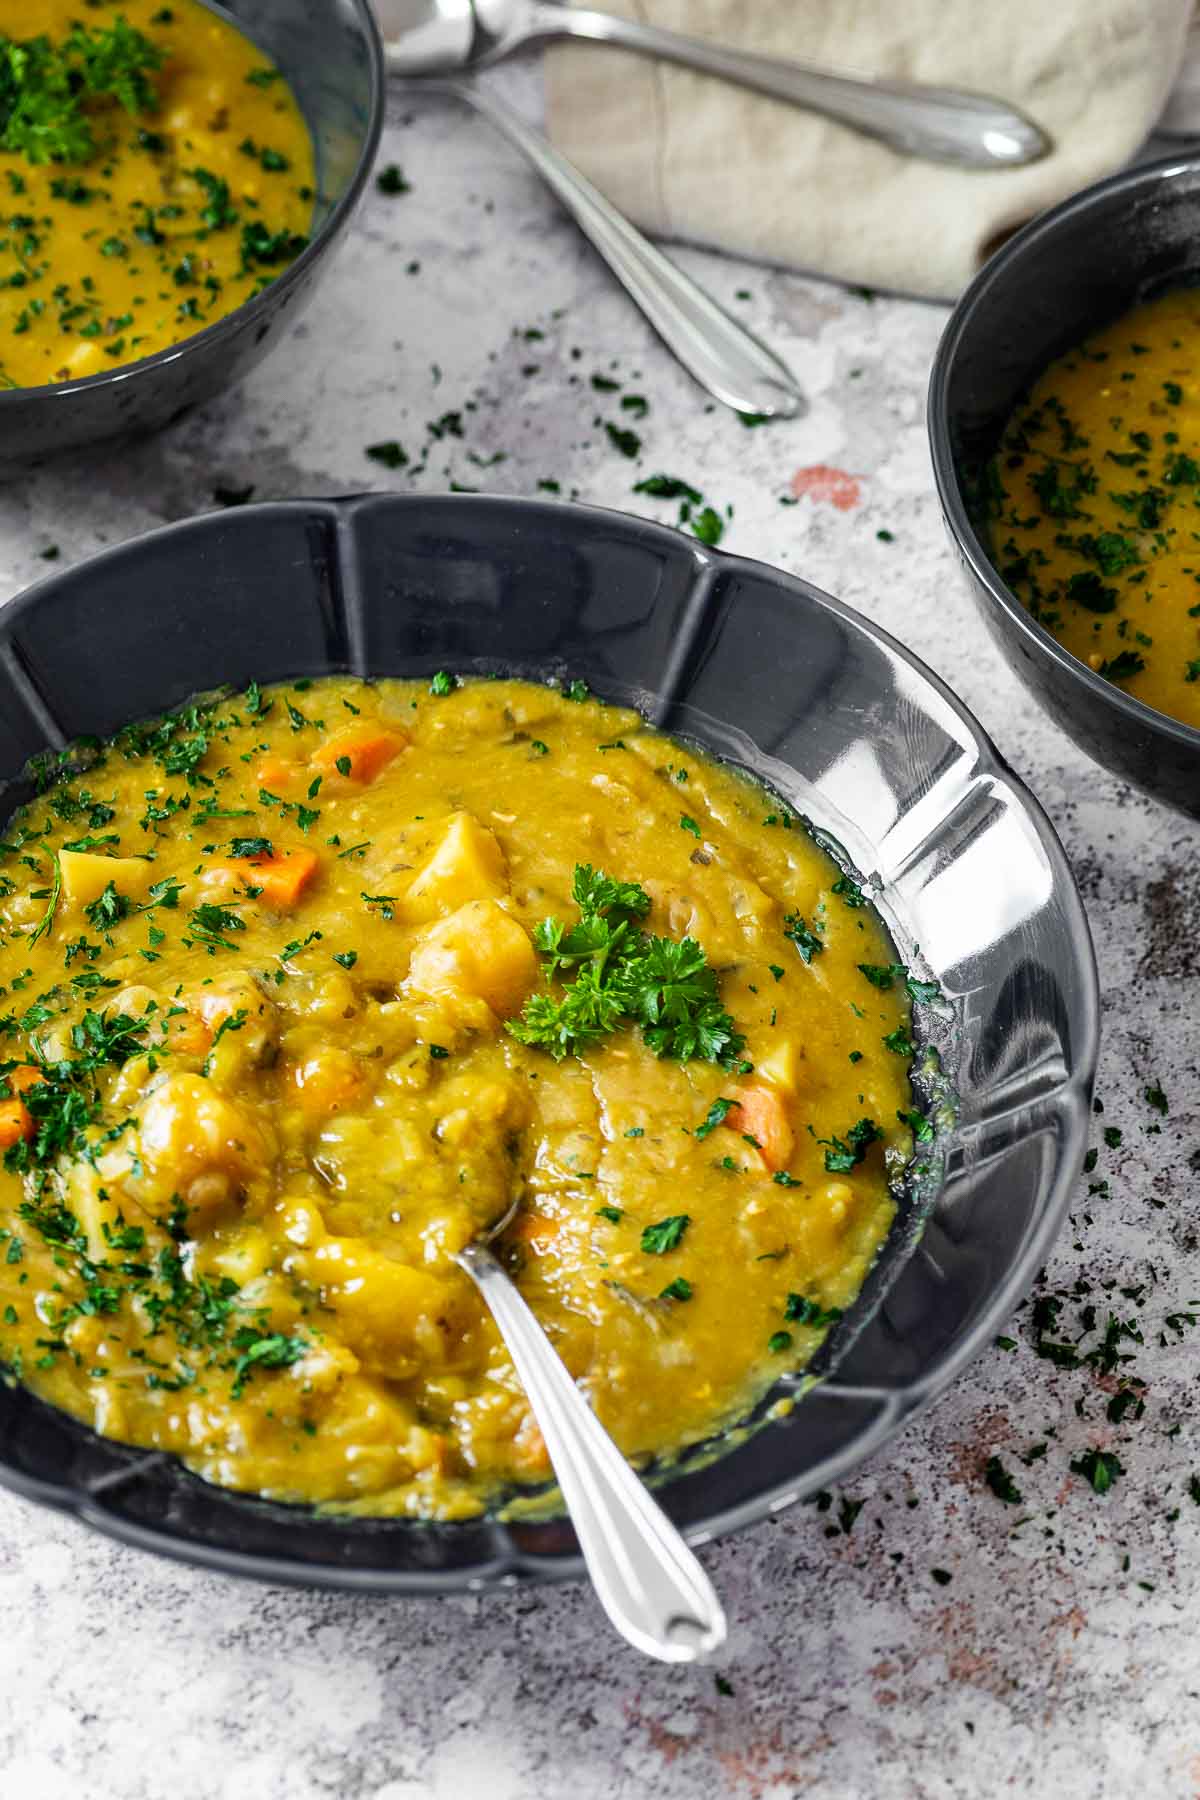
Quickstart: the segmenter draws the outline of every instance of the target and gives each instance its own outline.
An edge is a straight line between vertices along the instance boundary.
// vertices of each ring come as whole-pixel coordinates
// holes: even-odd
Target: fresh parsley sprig
[[[523,1044],[548,1051],[558,1061],[570,1053],[581,1054],[626,1023],[638,1026],[646,1043],[660,1058],[709,1060],[730,1068],[739,1062],[745,1040],[720,1002],[716,972],[709,967],[703,948],[692,939],[675,940],[647,935],[637,927],[650,909],[650,897],[638,883],[618,881],[586,864],[575,866],[572,893],[581,915],[572,927],[553,917],[539,922],[533,941],[546,960],[545,977],[563,982],[561,998],[545,990],[529,997],[519,1018],[509,1021],[508,1030]]]

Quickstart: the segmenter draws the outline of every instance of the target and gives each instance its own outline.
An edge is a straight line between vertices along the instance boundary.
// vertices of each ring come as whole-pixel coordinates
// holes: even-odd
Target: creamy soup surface
[[[1140,306],[1051,365],[1011,420],[992,468],[989,497],[991,549],[1000,573],[1034,615],[1074,656],[1145,703],[1193,726],[1200,726],[1200,310],[1200,289],[1173,292]]]

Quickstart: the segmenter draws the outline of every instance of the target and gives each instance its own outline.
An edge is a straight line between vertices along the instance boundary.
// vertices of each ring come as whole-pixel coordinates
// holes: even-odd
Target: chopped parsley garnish
[[[233,950],[238,947],[229,940],[227,933],[246,930],[245,922],[234,910],[212,902],[206,902],[196,907],[189,915],[189,928],[193,938],[211,951],[217,947]]]
[[[692,1298],[693,1290],[691,1283],[685,1277],[677,1277],[661,1290],[659,1298],[685,1302]]]
[[[848,1173],[863,1161],[869,1147],[881,1138],[882,1134],[874,1121],[864,1117],[849,1129],[844,1140],[836,1135],[826,1139],[817,1139],[820,1144],[828,1146],[825,1152],[825,1167],[828,1173]]]
[[[844,1316],[840,1308],[824,1308],[818,1303],[806,1297],[789,1292],[785,1308],[785,1319],[815,1329],[826,1329],[839,1321]]]
[[[1118,1454],[1093,1448],[1088,1450],[1069,1463],[1070,1470],[1074,1473],[1084,1476],[1097,1494],[1105,1494],[1125,1471]]]
[[[896,1112],[899,1121],[909,1127],[918,1142],[929,1142],[933,1140],[934,1130],[931,1121],[923,1115],[913,1110],[904,1110]]]
[[[825,945],[819,936],[809,927],[801,914],[794,912],[785,915],[783,927],[784,935],[793,942],[802,961],[807,965],[811,964],[813,957],[824,951]]]
[[[411,185],[404,175],[399,165],[393,163],[387,165],[381,170],[376,179],[376,187],[379,192],[390,197],[401,195],[411,191]]]
[[[395,440],[385,440],[365,447],[365,453],[368,458],[389,469],[395,470],[405,467],[410,459],[401,444]]]
[[[904,978],[907,971],[902,964],[880,965],[861,963],[857,967],[871,985],[883,991],[892,990],[896,980]]]
[[[95,930],[107,932],[132,911],[132,902],[117,890],[114,883],[109,881],[99,896],[84,907],[84,915]]]
[[[239,1352],[233,1365],[234,1382],[229,1392],[233,1400],[240,1398],[246,1384],[256,1369],[276,1370],[289,1367],[306,1354],[310,1346],[306,1339],[277,1333],[262,1334],[255,1326],[244,1326],[233,1332],[232,1345]]]
[[[429,691],[433,696],[444,697],[453,692],[458,685],[457,677],[448,672],[443,670],[435,673],[431,679],[429,686]]]
[[[641,1235],[641,1251],[646,1254],[660,1255],[676,1248],[682,1239],[691,1221],[688,1214],[670,1216],[654,1224],[645,1227]]]
[[[695,1128],[694,1136],[701,1141],[723,1123],[728,1115],[737,1105],[736,1101],[722,1097],[714,1101],[704,1121]]]
[[[1023,1496],[1009,1472],[997,1456],[993,1454],[987,1460],[984,1470],[984,1480],[994,1495],[1006,1505],[1018,1505],[1022,1503]]]
[[[1097,671],[1099,675],[1113,681],[1126,680],[1143,671],[1146,667],[1145,658],[1137,651],[1123,650],[1116,655],[1101,662]]]
[[[93,127],[94,106],[97,101],[113,100],[132,115],[153,110],[158,100],[151,78],[166,59],[161,49],[119,17],[109,28],[94,30],[76,23],[57,45],[44,35],[23,40],[0,36],[0,149],[21,154],[32,164],[88,162],[97,150],[97,139]]]

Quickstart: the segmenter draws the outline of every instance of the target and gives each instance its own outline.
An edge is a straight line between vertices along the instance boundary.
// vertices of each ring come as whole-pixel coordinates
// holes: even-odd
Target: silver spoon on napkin
[[[704,1569],[607,1434],[490,1245],[513,1219],[516,1201],[489,1231],[460,1250],[454,1259],[478,1288],[505,1342],[543,1438],[597,1596],[616,1629],[635,1648],[663,1662],[692,1662],[706,1658],[726,1641],[726,1621],[721,1606]]]
[[[376,0],[393,70],[412,73],[442,73],[491,65],[531,44],[567,38],[620,47],[692,68],[829,117],[908,155],[976,170],[1012,168],[1038,160],[1052,148],[1052,140],[1035,122],[1014,107],[987,94],[897,80],[856,78],[801,63],[729,49],[718,44],[589,9],[575,9],[551,0]]]
[[[529,159],[672,352],[708,393],[740,414],[768,418],[793,418],[807,410],[806,397],[787,366],[635,228],[579,171],[511,108],[467,83],[440,80],[419,74],[422,66],[439,67],[448,48],[467,40],[473,30],[468,0],[388,0],[382,12],[385,25],[403,13],[412,28],[386,44],[389,69],[420,77],[418,85],[460,100],[479,112]]]

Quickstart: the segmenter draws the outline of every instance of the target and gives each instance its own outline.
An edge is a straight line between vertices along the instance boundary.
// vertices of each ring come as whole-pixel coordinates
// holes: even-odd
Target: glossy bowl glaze
[[[886,634],[798,578],[702,547],[671,528],[582,506],[473,496],[373,497],[336,502],[280,502],[212,514],[161,529],[49,578],[0,611],[0,800],[5,815],[28,794],[21,770],[32,754],[167,708],[208,687],[350,670],[363,676],[501,672],[536,679],[572,677],[766,780],[873,882],[900,952],[939,980],[947,1000],[925,1023],[943,1070],[922,1086],[943,1099],[938,1137],[903,1194],[897,1224],[861,1295],[808,1375],[782,1378],[742,1432],[662,1473],[661,1501],[695,1543],[754,1520],[842,1477],[941,1391],[995,1333],[1029,1285],[1062,1219],[1085,1149],[1098,1034],[1097,988],[1089,932],[1067,863],[1047,819],[946,687]],[[18,1387],[0,1388],[0,1480],[124,1540],[228,1571],[333,1586],[411,1593],[580,1572],[573,1535],[565,1520],[489,1517],[450,1525],[343,1519],[236,1495],[192,1477],[175,1459],[109,1443]]]
[[[946,522],[983,617],[1001,654],[1059,725],[1096,760],[1173,807],[1200,817],[1200,731],[1149,707],[1091,670],[1034,620],[991,561],[979,496],[983,472],[1014,409],[1048,364],[1094,330],[1162,291],[1200,280],[1200,156],[1191,154],[1151,163],[1093,185],[1029,224],[989,261],[957,303],[939,345],[929,386],[928,423],[935,476]]]
[[[229,0],[226,6],[201,1],[252,39],[282,71],[294,91],[314,144],[317,183],[310,243],[261,293],[193,336],[154,355],[81,380],[0,391],[0,476],[22,473],[61,453],[115,437],[150,432],[239,379],[269,351],[296,319],[342,237],[371,168],[382,128],[385,89],[382,48],[370,0]]]

